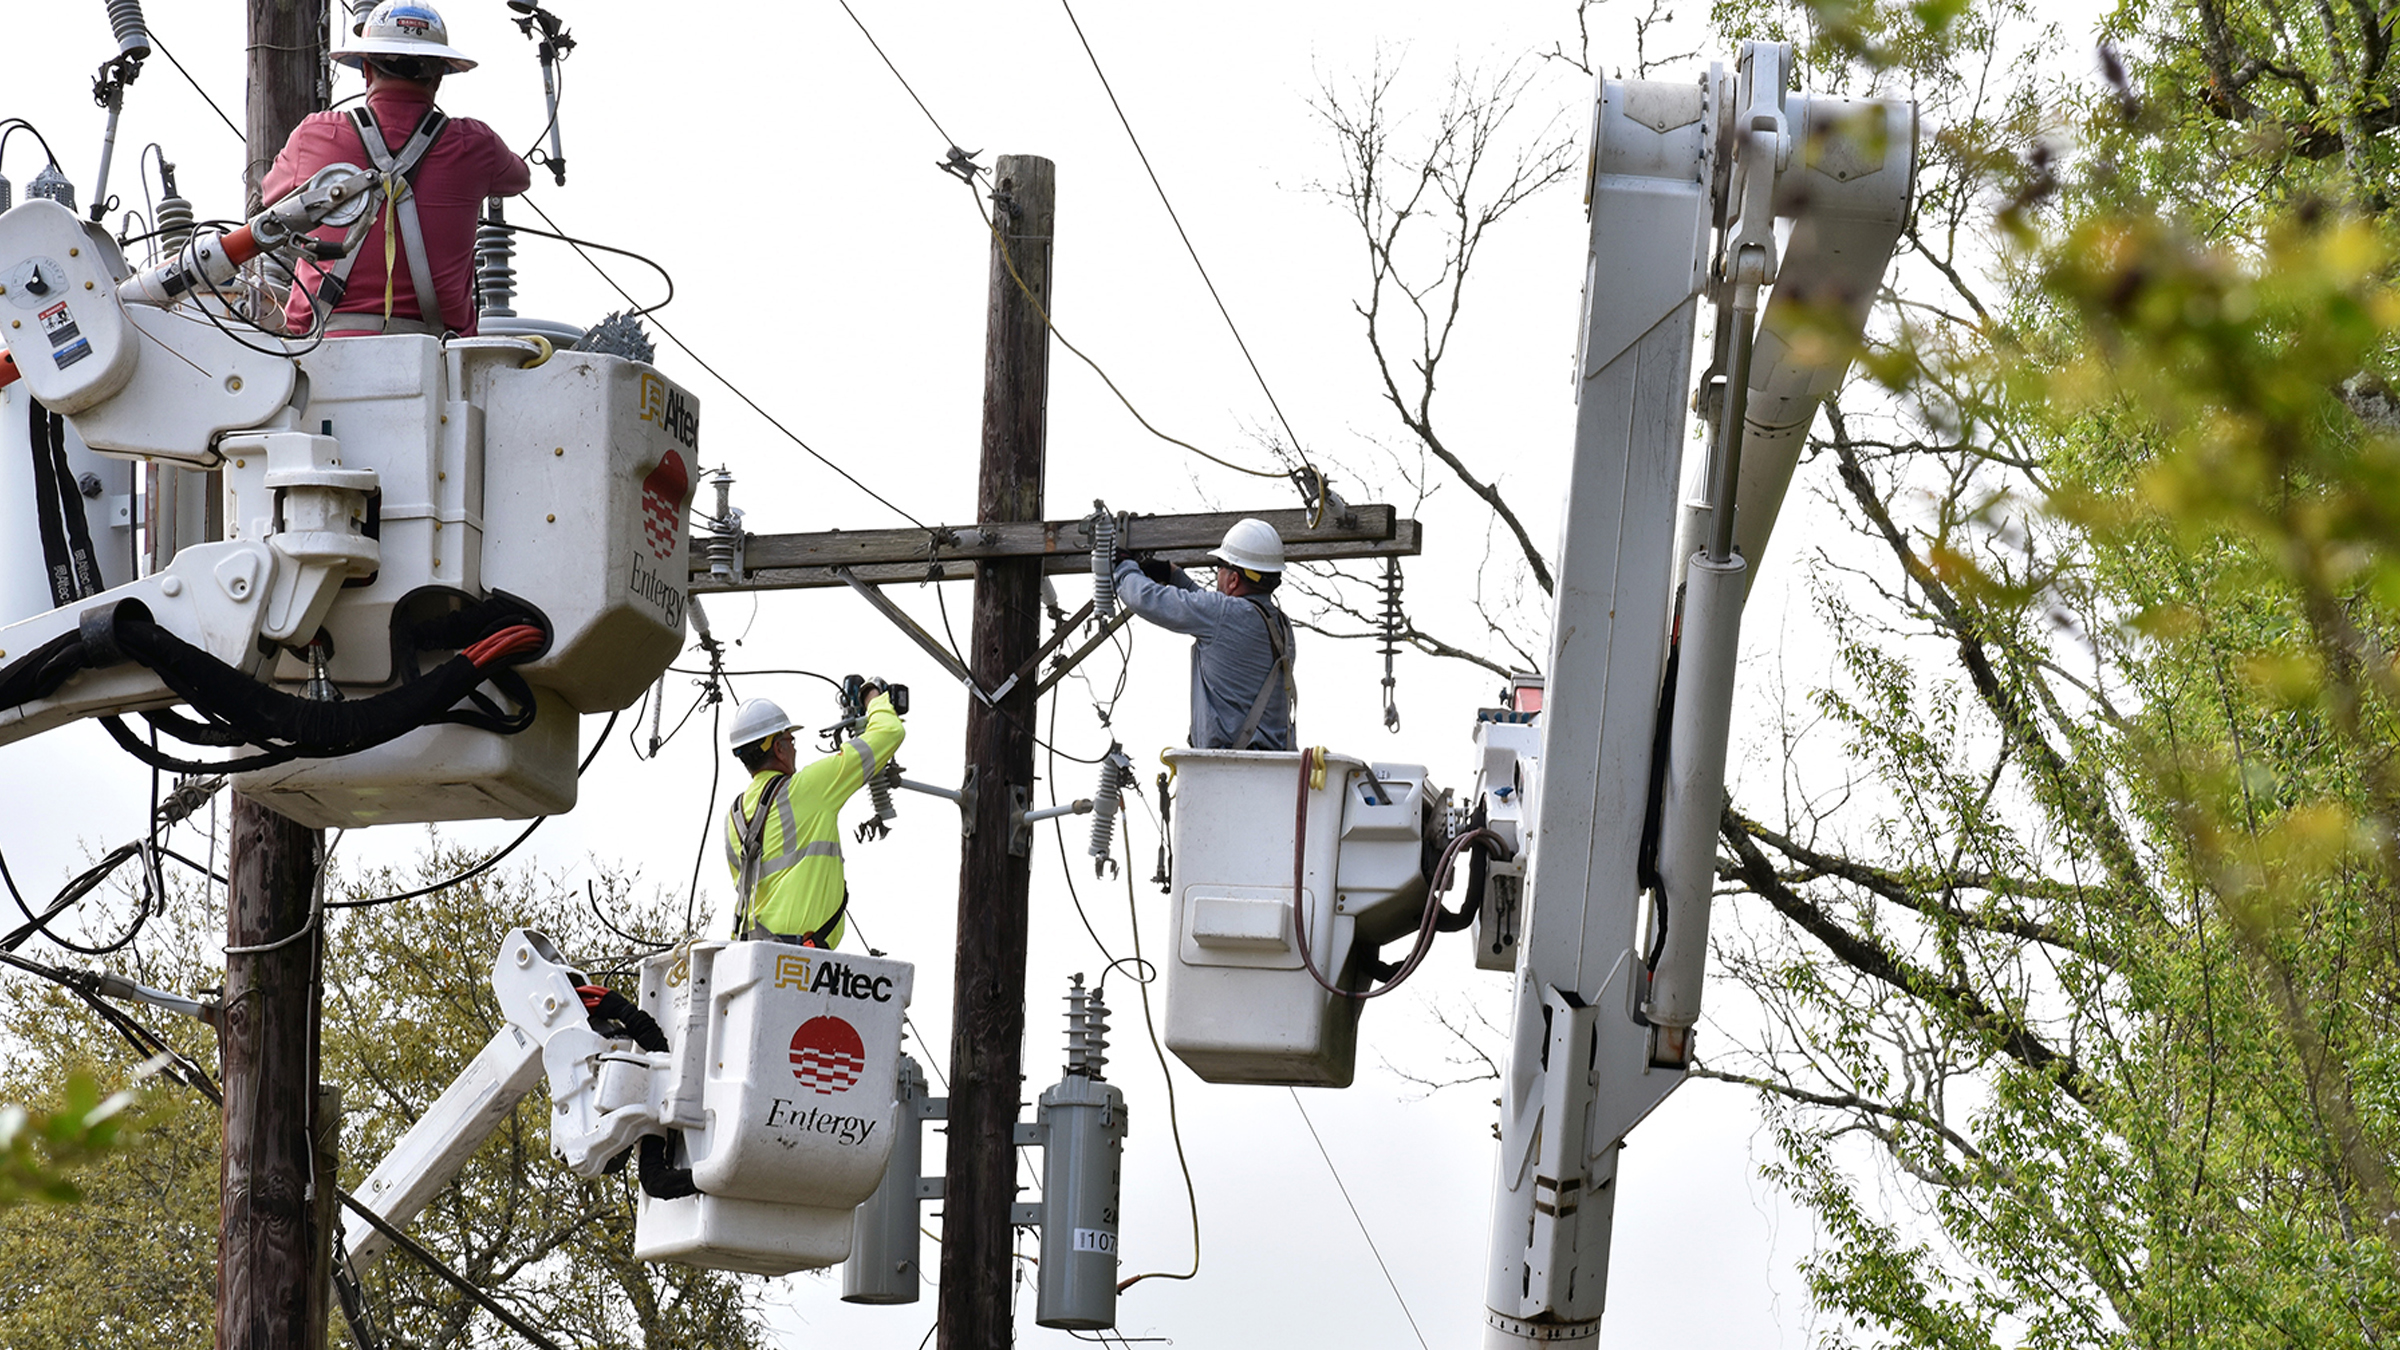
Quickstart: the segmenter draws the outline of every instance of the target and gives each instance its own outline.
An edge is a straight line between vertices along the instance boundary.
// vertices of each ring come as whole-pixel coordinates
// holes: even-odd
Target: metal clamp
[[[1091,813],[1094,803],[1089,799],[1079,799],[1070,804],[1029,810],[1029,791],[1024,785],[1012,785],[1010,789],[1010,814],[1011,832],[1009,852],[1013,856],[1028,856],[1031,848],[1033,823],[1069,815]]]

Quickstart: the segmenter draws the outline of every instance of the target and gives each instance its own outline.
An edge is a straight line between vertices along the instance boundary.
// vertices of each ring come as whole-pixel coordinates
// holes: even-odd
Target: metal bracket
[[[1009,852],[1013,856],[1029,856],[1032,839],[1032,825],[1040,821],[1069,815],[1088,814],[1093,810],[1093,802],[1086,797],[1065,805],[1029,810],[1029,791],[1022,785],[1012,785],[1010,789],[1010,815],[1011,831]]]
[[[834,569],[834,574],[857,592],[981,701],[988,705],[994,700],[977,685],[971,670],[919,624],[882,593],[880,588],[860,580],[848,567]]]
[[[1011,1224],[1016,1227],[1039,1228],[1044,1225],[1044,1205],[1040,1202],[1014,1202],[1011,1207]]]
[[[1122,609],[1091,638],[1073,652],[1056,663],[1050,673],[1043,677],[1035,688],[1035,698],[1039,698],[1106,642],[1114,633],[1128,622],[1133,615],[1131,609]]]
[[[905,789],[950,800],[961,810],[961,836],[970,838],[974,835],[976,813],[979,802],[979,766],[970,765],[966,768],[961,788],[955,790],[947,789],[903,778],[898,780],[898,785]]]

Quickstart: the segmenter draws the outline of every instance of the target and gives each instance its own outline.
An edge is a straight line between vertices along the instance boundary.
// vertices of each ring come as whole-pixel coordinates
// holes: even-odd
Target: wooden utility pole
[[[998,1350],[1011,1344],[1011,1209],[1015,1199],[1014,1129],[1021,1103],[1030,856],[1018,850],[1010,812],[1028,799],[1033,777],[1034,682],[1020,679],[994,704],[970,697],[964,760],[980,783],[971,836],[964,843],[959,901],[938,1319],[941,1350]],[[1050,284],[1054,214],[1054,165],[1035,156],[1000,156],[995,168],[995,235],[991,254],[978,520],[988,522],[1039,521],[1043,512]],[[1042,560],[1036,556],[977,560],[970,664],[978,690],[1000,689],[1040,646]]]
[[[329,1238],[318,1199],[335,1181],[314,1167],[319,1002],[316,984],[323,931],[311,922],[322,835],[238,794],[233,797],[228,864],[228,955],[218,1033],[224,1094],[216,1340],[217,1350],[317,1350],[327,1285],[317,1274],[316,1249]],[[318,105],[327,29],[327,0],[248,0],[247,192],[255,209],[259,182],[294,126]]]

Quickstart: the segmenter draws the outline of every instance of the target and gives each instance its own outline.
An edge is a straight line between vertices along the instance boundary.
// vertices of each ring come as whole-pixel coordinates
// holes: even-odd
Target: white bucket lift
[[[637,1258],[772,1275],[839,1263],[851,1253],[853,1211],[877,1189],[891,1154],[898,1115],[902,1022],[912,992],[913,967],[902,962],[767,942],[703,943],[644,962],[639,1003],[665,1028],[675,1049],[660,1121],[680,1128],[680,1151],[670,1149],[669,1162],[689,1169],[697,1193],[671,1200],[642,1195],[634,1240]]]
[[[228,766],[240,791],[311,827],[550,815],[575,804],[578,716],[633,704],[683,645],[688,505],[695,486],[698,402],[647,365],[600,353],[556,352],[540,337],[351,336],[307,345],[235,334],[226,296],[243,293],[237,266],[262,251],[300,247],[310,229],[359,218],[372,178],[336,165],[229,235],[206,230],[164,264],[133,276],[113,245],[54,201],[30,200],[0,217],[0,410],[29,419],[28,398],[67,419],[69,439],[104,457],[152,462],[179,490],[193,470],[222,470],[225,538],[189,539],[187,501],[151,523],[165,567],[139,579],[90,567],[62,604],[40,578],[56,548],[0,554],[0,744],[81,718],[142,712],[182,741],[241,748]],[[101,483],[114,557],[132,521]],[[119,743],[162,764],[113,722]],[[182,702],[202,711],[199,721],[162,711]],[[509,697],[474,704],[485,681]],[[55,602],[23,615],[25,593]]]
[[[1375,764],[1337,754],[1326,754],[1322,774],[1302,788],[1300,753],[1185,749],[1164,756],[1175,773],[1173,918],[1170,936],[1166,1043],[1196,1074],[1210,1082],[1345,1086],[1353,1079],[1359,1000],[1325,989],[1362,990],[1375,947],[1415,928],[1425,906],[1433,800],[1422,766]],[[1294,907],[1295,852],[1299,854],[1300,898]]]
[[[595,1031],[579,989],[589,981],[538,931],[510,931],[495,961],[493,987],[507,1023],[369,1176],[357,1196],[388,1224],[404,1229],[543,1077],[548,1077],[553,1154],[579,1175],[598,1176],[642,1153],[635,1248],[638,1258],[772,1275],[836,1264],[851,1252],[854,1209],[879,1186],[900,1131],[901,1031],[914,977],[908,963],[769,942],[701,942],[652,956],[641,970],[639,1008],[658,1024],[650,1043]],[[345,1220],[347,1247],[360,1262],[380,1254],[389,1239],[354,1214]]]

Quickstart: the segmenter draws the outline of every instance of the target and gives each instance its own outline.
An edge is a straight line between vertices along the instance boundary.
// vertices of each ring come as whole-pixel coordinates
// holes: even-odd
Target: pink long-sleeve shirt
[[[449,330],[468,336],[477,332],[472,290],[474,233],[484,199],[521,193],[531,184],[531,170],[485,122],[454,117],[429,151],[413,185],[437,300]],[[328,111],[311,114],[295,128],[264,182],[261,196],[271,203],[328,165],[341,163],[373,167],[346,112]],[[379,198],[336,313],[383,313],[386,275],[382,204]],[[391,152],[405,144],[431,100],[420,88],[384,83],[368,95],[368,104]],[[320,276],[331,269],[304,260],[286,310],[291,331],[304,332],[312,325],[311,304]],[[395,240],[390,310],[395,317],[421,318],[404,248]],[[318,232],[320,238],[340,239],[344,231],[330,227]]]

